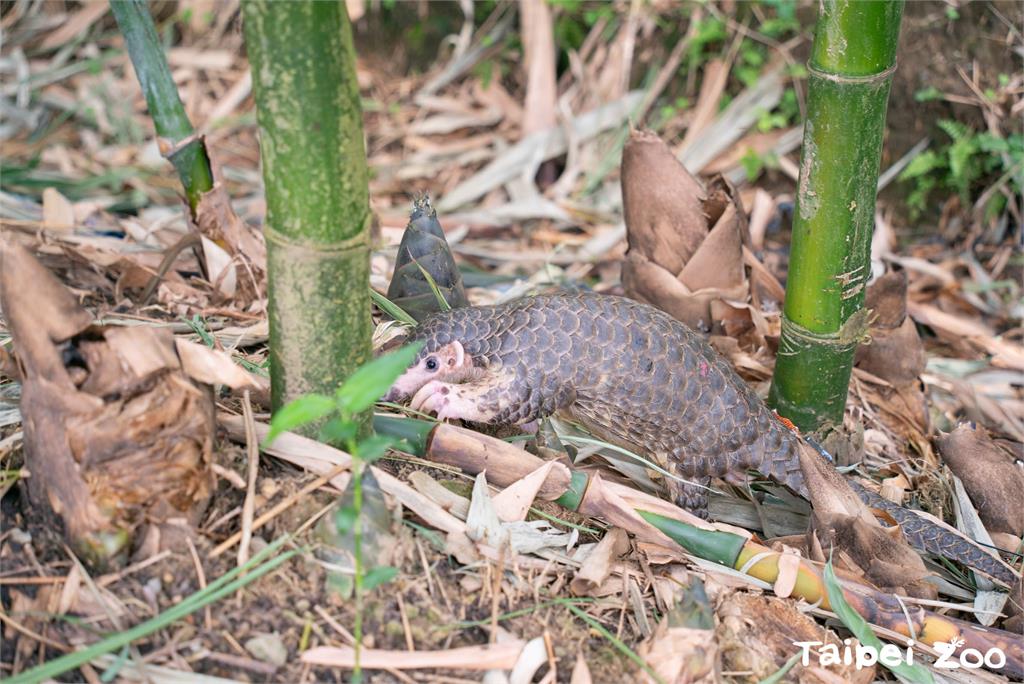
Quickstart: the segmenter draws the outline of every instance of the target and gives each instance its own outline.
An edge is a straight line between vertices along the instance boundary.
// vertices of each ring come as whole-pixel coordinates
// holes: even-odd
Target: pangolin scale
[[[490,424],[523,424],[561,411],[599,437],[653,459],[679,477],[706,483],[713,476],[739,483],[745,480],[747,470],[756,470],[806,497],[807,491],[799,461],[799,437],[789,430],[707,342],[684,324],[656,308],[622,297],[586,293],[533,296],[501,305],[459,308],[429,317],[413,331],[412,340],[423,340],[424,346],[406,375],[419,374],[404,391],[400,378],[389,398],[395,401],[416,394],[413,405],[449,417]],[[883,510],[898,522],[911,545],[961,562],[1011,585],[1016,580],[1011,570],[976,545],[848,480],[860,497],[871,507]],[[465,369],[430,380],[430,358],[455,343],[460,345],[467,361]],[[701,503],[701,487],[681,486],[669,479],[669,491],[680,504],[690,508]]]

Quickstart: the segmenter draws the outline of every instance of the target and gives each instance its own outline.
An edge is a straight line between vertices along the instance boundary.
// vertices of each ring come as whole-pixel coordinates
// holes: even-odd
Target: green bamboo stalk
[[[370,358],[369,239],[370,220],[367,171],[351,29],[343,2],[269,2],[265,0],[248,0],[242,4],[244,27],[260,127],[260,141],[268,214],[264,229],[267,244],[272,402],[275,411],[292,399],[313,392],[331,394],[357,367]]]
[[[213,188],[213,179],[208,157],[202,139],[194,138],[181,145],[195,133],[186,114],[161,46],[152,17],[144,0],[110,0],[112,12],[124,37],[128,52],[147,102],[158,136],[168,141],[172,152],[167,156],[175,168],[183,185],[190,208],[194,212],[202,194]]]
[[[769,402],[803,431],[813,431],[828,424],[841,422],[856,346],[866,330],[868,315],[862,309],[866,282],[870,274],[870,246],[873,229],[876,190],[888,95],[894,70],[903,1],[867,2],[856,0],[825,0],[821,4],[809,66],[808,104],[780,344]]]

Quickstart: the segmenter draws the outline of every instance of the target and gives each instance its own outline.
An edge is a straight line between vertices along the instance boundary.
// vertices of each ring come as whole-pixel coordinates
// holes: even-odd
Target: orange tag
[[[778,414],[777,412],[773,411],[773,413],[777,420],[780,422],[791,431],[799,436],[800,432],[799,429],[788,419]]]

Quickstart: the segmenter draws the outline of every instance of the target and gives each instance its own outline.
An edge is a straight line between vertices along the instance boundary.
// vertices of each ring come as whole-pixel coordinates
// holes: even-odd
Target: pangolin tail
[[[844,478],[861,500],[870,507],[883,511],[899,525],[906,539],[913,547],[960,563],[1011,587],[1020,579],[1010,567],[978,545],[958,533],[884,498],[849,478]],[[762,472],[777,482],[785,485],[806,498],[810,498],[799,460],[800,439],[790,430],[788,435],[782,440],[783,446],[777,453],[768,455],[764,460]]]

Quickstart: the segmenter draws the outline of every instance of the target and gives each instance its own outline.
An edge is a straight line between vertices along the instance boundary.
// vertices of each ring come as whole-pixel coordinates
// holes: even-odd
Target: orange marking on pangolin
[[[795,434],[800,435],[800,431],[798,427],[787,418],[774,411],[772,412],[774,417],[788,429]]]

